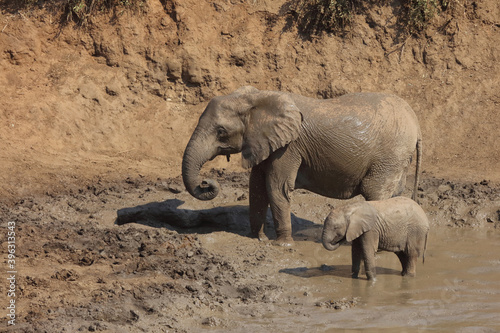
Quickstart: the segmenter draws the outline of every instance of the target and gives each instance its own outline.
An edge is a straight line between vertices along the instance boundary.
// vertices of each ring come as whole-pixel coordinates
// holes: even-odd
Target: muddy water
[[[289,280],[293,290],[287,312],[283,308],[258,318],[243,318],[238,322],[245,331],[258,331],[273,329],[279,332],[297,332],[298,326],[309,332],[339,332],[377,331],[392,332],[446,331],[474,332],[495,331],[500,328],[500,233],[496,230],[472,230],[439,228],[431,230],[425,264],[418,262],[416,278],[400,277],[400,265],[396,255],[386,252],[379,253],[377,260],[377,281],[373,283],[367,281],[364,276],[360,279],[350,279],[350,246],[343,246],[335,252],[325,251],[320,244],[309,241],[296,242],[297,251],[308,265],[302,267],[291,267],[280,270],[280,275]],[[347,303],[347,308],[340,310],[317,306],[317,302],[323,302],[336,299]]]

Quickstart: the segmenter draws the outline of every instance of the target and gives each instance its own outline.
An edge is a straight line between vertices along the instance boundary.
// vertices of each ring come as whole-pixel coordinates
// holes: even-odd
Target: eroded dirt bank
[[[486,179],[500,181],[500,153],[497,142],[500,124],[498,87],[499,83],[500,25],[498,21],[500,10],[498,1],[457,1],[454,9],[437,14],[420,37],[403,36],[398,20],[402,8],[399,0],[383,4],[371,2],[354,14],[352,27],[342,36],[327,34],[309,37],[300,34],[291,20],[290,1],[195,1],[147,0],[139,13],[122,8],[90,17],[87,27],[60,23],[63,15],[43,5],[21,6],[16,1],[2,0],[0,4],[0,95],[1,101],[0,126],[0,175],[2,200],[14,199],[36,193],[59,192],[103,179],[111,181],[141,175],[150,179],[179,176],[182,153],[199,115],[210,98],[233,91],[243,85],[253,85],[260,89],[282,90],[320,98],[334,97],[348,92],[375,91],[394,93],[406,99],[415,111],[421,124],[424,141],[424,169],[438,177],[476,181]],[[214,165],[240,171],[238,159],[228,166],[217,161]]]

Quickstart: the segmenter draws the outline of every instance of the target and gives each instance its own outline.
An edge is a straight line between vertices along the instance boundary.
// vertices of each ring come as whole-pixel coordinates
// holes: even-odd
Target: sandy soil
[[[83,331],[150,332],[241,331],[250,326],[255,331],[294,331],[298,322],[317,323],[313,330],[363,329],[352,323],[360,314],[368,319],[393,310],[388,305],[397,304],[403,318],[378,322],[371,329],[407,326],[410,331],[427,327],[439,329],[456,321],[456,330],[500,329],[492,314],[500,311],[497,298],[500,287],[492,274],[498,274],[498,256],[489,249],[497,243],[500,220],[500,153],[498,146],[499,104],[500,5],[494,0],[460,2],[454,10],[437,16],[419,38],[403,38],[397,24],[398,2],[368,6],[355,16],[353,28],[343,37],[327,34],[304,39],[286,15],[287,1],[148,1],[141,14],[120,10],[95,16],[87,28],[59,24],[60,13],[37,6],[19,8],[11,1],[0,1],[0,219],[5,235],[9,231],[7,222],[14,222],[16,235],[16,328],[2,320],[0,330],[31,332]],[[395,289],[401,282],[398,265],[380,255],[381,281],[371,289],[363,279],[353,283],[346,273],[350,262],[347,247],[333,257],[317,243],[322,221],[335,201],[300,191],[294,195],[293,216],[295,248],[280,248],[248,238],[248,174],[234,157],[228,165],[223,157],[210,162],[203,171],[217,177],[223,186],[222,194],[212,202],[199,202],[187,195],[180,180],[180,167],[183,149],[208,99],[231,91],[245,84],[325,98],[355,91],[381,91],[399,94],[411,104],[420,119],[424,140],[424,170],[418,198],[432,222],[428,261],[415,281]],[[4,259],[0,272],[0,309],[8,305],[8,238],[2,235],[0,246]],[[451,301],[435,290],[459,290],[460,299]],[[462,248],[450,240],[467,239],[474,245]],[[415,304],[425,304],[424,310],[415,310]],[[482,299],[481,304],[471,303],[470,298]],[[372,293],[382,295],[378,304]]]

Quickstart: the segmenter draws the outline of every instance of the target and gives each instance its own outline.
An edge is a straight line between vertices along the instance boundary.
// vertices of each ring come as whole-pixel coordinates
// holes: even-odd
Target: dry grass
[[[148,0],[4,0],[0,1],[0,5],[7,7],[12,11],[23,11],[32,10],[38,7],[43,8],[48,8],[53,12],[61,13],[61,23],[76,22],[78,25],[85,26],[89,24],[93,16],[103,13],[113,12],[117,16],[127,10],[141,10]]]
[[[290,10],[301,32],[309,35],[318,34],[322,32],[333,33],[341,33],[350,27],[354,14],[362,14],[363,9],[372,6],[379,6],[387,4],[389,0],[370,0],[366,1],[360,0],[293,0],[290,6]],[[408,35],[415,35],[424,30],[435,15],[444,11],[453,10],[459,0],[405,0],[401,2],[401,9],[399,13],[398,21],[403,32]]]

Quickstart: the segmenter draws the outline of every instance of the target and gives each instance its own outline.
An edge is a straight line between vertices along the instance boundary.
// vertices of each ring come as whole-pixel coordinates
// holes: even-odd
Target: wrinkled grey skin
[[[211,100],[201,116],[184,153],[182,167],[183,180],[188,193],[201,200],[211,200],[219,193],[219,185],[215,180],[201,179],[199,173],[203,164],[219,155],[229,155],[241,152],[244,166],[252,168],[249,185],[250,219],[252,235],[265,240],[263,229],[267,208],[271,207],[278,243],[286,246],[293,242],[291,234],[290,196],[294,189],[301,188],[332,198],[346,199],[361,194],[368,200],[384,199],[400,194],[405,187],[407,170],[413,154],[417,150],[417,161],[414,196],[416,194],[421,158],[421,134],[416,116],[408,104],[397,96],[375,93],[357,93],[345,95],[335,99],[321,100],[283,92],[261,91],[252,87],[242,87],[229,95],[216,97]]]
[[[379,250],[395,252],[400,260],[402,267],[402,275],[415,276],[417,259],[420,254],[424,256],[429,228],[429,223],[425,213],[415,201],[404,197],[396,197],[380,201],[368,201],[351,204],[332,211],[326,219],[324,224],[322,238],[323,246],[328,250],[336,250],[343,241],[352,242],[352,276],[357,279],[362,259],[364,261],[366,274],[369,280],[374,280],[376,276],[375,267],[375,253]]]

